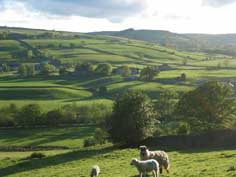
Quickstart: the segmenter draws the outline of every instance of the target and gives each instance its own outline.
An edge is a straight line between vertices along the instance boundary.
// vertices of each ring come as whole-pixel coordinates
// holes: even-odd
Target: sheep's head
[[[148,148],[145,146],[140,146],[139,149],[140,149],[140,153],[142,156],[146,156],[147,154]]]
[[[138,160],[139,159],[133,158],[130,163],[130,165],[134,165],[137,164]]]

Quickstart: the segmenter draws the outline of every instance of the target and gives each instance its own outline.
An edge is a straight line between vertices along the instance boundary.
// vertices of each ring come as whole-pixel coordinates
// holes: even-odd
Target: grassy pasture
[[[79,127],[75,128],[66,128],[29,130],[0,130],[0,138],[1,146],[7,146],[16,145],[20,146],[25,145],[48,145],[67,146],[74,149],[62,150],[42,151],[48,156],[44,158],[32,160],[26,159],[32,152],[0,152],[0,167],[1,169],[0,176],[21,176],[35,176],[39,177],[46,176],[88,176],[91,168],[94,164],[98,164],[101,169],[101,177],[113,176],[116,177],[135,177],[138,173],[136,169],[129,165],[131,158],[135,157],[139,158],[139,153],[136,148],[130,149],[117,149],[108,144],[101,146],[100,145],[90,148],[81,148],[84,137],[85,138],[93,135],[93,127]],[[201,176],[208,177],[232,177],[236,176],[236,171],[227,171],[231,165],[235,165],[236,150],[233,148],[228,150],[218,149],[201,149],[183,150],[165,149],[169,154],[171,162],[171,172],[168,176],[164,171],[163,177],[169,177],[173,176],[178,177],[197,177]],[[155,147],[150,147],[150,150],[162,148],[157,146]]]
[[[3,100],[12,100],[10,99],[19,100],[25,99],[28,100],[43,100],[60,99],[64,99],[75,98],[79,99],[91,97],[93,95],[89,92],[84,90],[76,90],[65,88],[42,88],[38,87],[36,88],[0,88],[0,99]]]
[[[30,103],[39,103],[46,111],[68,103],[87,104],[87,105],[99,102],[103,102],[110,105],[112,102],[111,100],[115,94],[124,92],[128,89],[141,90],[148,94],[153,99],[157,99],[160,92],[167,90],[172,90],[181,94],[192,89],[204,81],[216,79],[221,80],[232,79],[236,77],[236,70],[232,67],[236,66],[235,59],[229,56],[222,55],[187,52],[179,51],[159,45],[135,40],[105,36],[95,36],[77,33],[55,32],[56,35],[63,35],[59,38],[37,39],[23,40],[33,47],[40,47],[40,51],[56,58],[60,60],[64,63],[90,62],[94,64],[107,62],[111,63],[113,67],[128,65],[134,67],[142,68],[148,65],[160,65],[165,63],[170,65],[174,70],[160,72],[155,81],[151,82],[145,82],[138,80],[129,80],[125,79],[120,76],[100,77],[77,77],[73,76],[69,77],[52,77],[18,78],[13,76],[9,76],[5,74],[0,74],[0,107],[11,103],[15,103],[20,106]],[[11,58],[11,52],[24,49],[16,40],[0,40],[0,63],[7,61],[18,61],[22,62],[24,60],[15,59]],[[91,92],[102,86],[108,87],[108,93],[107,97],[99,96]],[[13,32],[26,33],[33,34],[33,30],[37,34],[41,34],[47,32],[42,30],[34,30],[12,29]],[[182,82],[176,80],[183,72],[187,75],[187,82]],[[223,67],[228,60],[228,69],[222,68],[218,69],[214,69],[220,62]],[[71,48],[70,44],[75,44]],[[58,47],[62,44],[63,48]],[[183,64],[186,59],[187,63]]]

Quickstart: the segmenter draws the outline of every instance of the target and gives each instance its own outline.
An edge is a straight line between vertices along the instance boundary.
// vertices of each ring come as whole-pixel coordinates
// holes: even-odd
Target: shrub
[[[108,136],[107,132],[104,130],[100,128],[97,128],[95,131],[94,135],[94,139],[95,139],[97,144],[105,144],[106,140]]]
[[[178,125],[176,132],[178,135],[186,135],[190,133],[190,127],[188,123],[184,122],[180,122]]]
[[[47,156],[43,153],[39,152],[33,152],[29,157],[29,159],[40,159],[45,157]]]
[[[84,139],[84,145],[82,146],[87,147],[96,145],[96,142],[94,138],[93,137],[89,137],[91,138]]]
[[[37,104],[28,104],[30,105],[26,105],[21,108],[17,116],[17,119],[18,125],[25,125],[23,126],[28,125],[33,126],[42,124],[42,115],[40,106]]]
[[[143,68],[141,71],[140,75],[140,79],[146,81],[151,81],[158,75],[160,71],[153,67],[148,66],[148,67]]]
[[[49,111],[46,115],[46,117],[47,125],[52,126],[56,126],[62,121],[64,117],[63,118],[63,113],[60,109],[56,109],[56,110]]]
[[[107,63],[101,63],[99,64],[98,64],[95,70],[95,71],[97,74],[107,76],[111,74],[112,72],[112,68],[111,64]]]
[[[106,86],[102,86],[98,88],[100,89],[98,91],[100,95],[106,95],[108,92],[108,90]]]

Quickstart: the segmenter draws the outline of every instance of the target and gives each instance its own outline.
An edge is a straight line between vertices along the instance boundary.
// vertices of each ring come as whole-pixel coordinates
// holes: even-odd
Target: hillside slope
[[[147,42],[158,43],[162,45],[178,49],[179,50],[189,51],[193,51],[223,54],[232,55],[236,55],[236,34],[221,34],[217,35],[203,34],[181,34],[173,33],[168,31],[156,30],[142,30],[126,29],[128,30],[118,31],[109,31],[89,33],[91,34],[116,36],[145,41]]]
[[[4,33],[5,37],[0,39],[0,62],[1,66],[6,65],[10,66],[10,72],[1,71],[0,76],[0,106],[7,105],[14,102],[19,106],[35,102],[43,106],[46,110],[70,103],[77,103],[81,105],[91,104],[104,102],[110,105],[115,94],[131,90],[142,90],[153,99],[157,99],[162,91],[169,90],[181,94],[194,88],[201,83],[207,80],[221,80],[226,81],[233,80],[236,76],[236,58],[225,55],[219,55],[214,53],[210,54],[199,52],[184,52],[168,47],[153,43],[116,36],[86,34],[67,32],[26,29],[20,28],[0,28],[0,36]],[[100,63],[107,63],[111,64],[113,69],[126,65],[134,69],[141,69],[147,66],[162,67],[161,71],[157,77],[152,81],[140,81],[138,73],[133,77],[124,77],[119,73],[114,72],[108,76],[102,76],[91,72],[92,76],[84,76],[74,72],[76,65],[81,63],[90,63],[95,68]],[[67,76],[58,74],[50,76],[46,76],[38,75],[34,77],[20,77],[17,73],[17,68],[23,63],[29,63],[39,66],[44,64],[51,61],[58,71],[61,67],[65,67],[70,71]],[[101,87],[106,87],[108,92],[104,95],[98,95],[97,90]],[[172,35],[168,32],[163,31],[158,35],[164,42],[166,39],[163,34]],[[171,39],[186,40],[181,35],[175,34]],[[182,82],[178,78],[184,73],[187,77],[186,81]],[[149,33],[151,39],[152,33]],[[32,54],[29,58],[28,54]],[[109,35],[112,35],[110,31]]]

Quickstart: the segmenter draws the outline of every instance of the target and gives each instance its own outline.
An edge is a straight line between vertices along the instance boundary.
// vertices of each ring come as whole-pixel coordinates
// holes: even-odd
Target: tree
[[[99,87],[98,91],[100,95],[106,95],[108,92],[108,90],[106,86],[103,86]]]
[[[95,71],[97,74],[107,76],[111,74],[112,72],[112,68],[111,64],[107,63],[100,63],[102,64],[98,64],[95,70]]]
[[[21,76],[26,77],[27,75],[27,69],[25,64],[21,64],[19,68],[18,67],[18,72],[20,75]]]
[[[52,74],[56,72],[56,67],[54,65],[48,64],[44,64],[41,73],[42,71],[42,74],[46,76],[50,76]]]
[[[80,64],[77,64],[75,68],[75,72],[81,75],[92,75],[94,70],[93,67],[94,66],[90,63],[84,63]]]
[[[16,123],[16,119],[15,119],[18,112],[18,109],[15,104],[10,104],[9,106],[1,108],[0,113],[0,126],[6,127],[10,126],[14,126]]]
[[[189,123],[191,130],[197,132],[205,131],[213,129],[222,128],[227,127],[230,123],[234,116],[235,112],[235,102],[234,93],[232,89],[228,85],[218,82],[214,81],[210,81],[202,85],[196,89],[185,94],[180,100],[177,105],[176,109],[176,113],[178,116],[178,120],[184,121]]]
[[[35,65],[33,64],[28,64],[26,65],[27,71],[27,76],[30,77],[35,76],[36,72],[35,69]]]
[[[126,77],[130,75],[131,74],[131,70],[130,70],[129,66],[125,65],[122,67],[122,74],[120,74],[124,77]]]
[[[66,75],[68,72],[66,68],[64,67],[63,67],[59,69],[59,74],[62,75]]]
[[[9,65],[5,63],[3,64],[2,65],[2,71],[5,72],[9,72],[10,70],[9,66],[7,66]]]
[[[46,115],[46,119],[47,125],[52,126],[56,126],[63,120],[64,116],[62,110],[58,109],[54,110],[52,110],[47,113]]]
[[[171,118],[174,111],[175,110],[176,100],[178,96],[176,93],[176,92],[171,91],[167,90],[161,93],[155,105],[156,108],[159,114],[162,121],[169,121],[170,117]]]
[[[34,56],[32,50],[28,50],[27,53],[27,59],[31,60],[33,57]]]
[[[180,77],[180,78],[182,81],[186,81],[186,79],[187,77],[185,73],[182,73]]]
[[[159,70],[156,69],[156,68],[148,66],[149,67],[146,67],[141,70],[140,77],[141,80],[150,81],[152,81],[155,77],[156,76],[159,74]]]
[[[154,126],[157,118],[157,115],[150,98],[141,92],[133,91],[129,91],[117,99],[114,105],[113,112],[108,121],[108,131],[110,134],[113,141],[116,142],[126,143],[126,144],[139,142],[153,135],[154,130]]]
[[[19,125],[30,126],[40,125],[41,123],[41,121],[42,115],[40,106],[37,104],[28,104],[30,105],[26,105],[21,108],[19,112],[17,120]]]
[[[36,72],[35,69],[35,65],[33,64],[21,64],[19,68],[18,69],[18,73],[23,77],[30,77],[35,76]]]
[[[100,145],[105,143],[107,138],[108,138],[108,135],[106,131],[100,128],[97,128],[95,129],[94,138],[97,144],[101,144]]]

